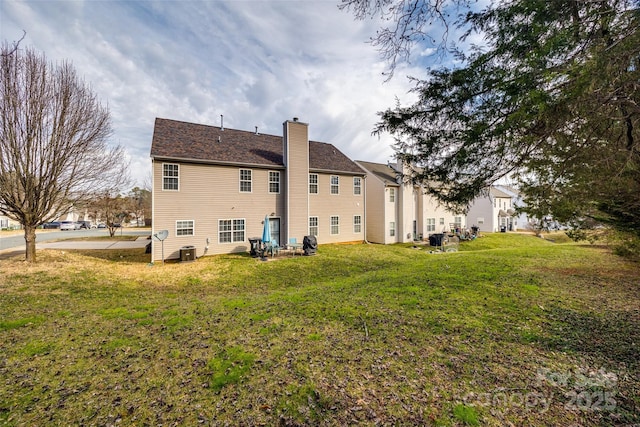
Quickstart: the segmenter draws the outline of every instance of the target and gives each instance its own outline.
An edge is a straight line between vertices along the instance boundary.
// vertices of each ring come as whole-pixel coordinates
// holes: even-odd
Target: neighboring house
[[[22,227],[20,223],[6,216],[2,215],[0,215],[0,230],[10,229],[11,230],[17,229],[21,229]]]
[[[440,206],[433,197],[425,193],[422,187],[413,183],[409,178],[410,174],[408,168],[403,167],[401,160],[396,165],[375,163],[363,161],[356,161],[357,164],[367,171],[366,202],[367,241],[385,244],[425,239],[431,234],[448,231],[456,227],[465,228],[465,215],[453,213]]]
[[[492,186],[484,190],[481,195],[472,202],[467,213],[467,222],[472,226],[477,226],[479,230],[487,232],[510,231],[514,230],[514,218],[515,212],[512,197],[508,194]]]
[[[294,238],[301,244],[305,235],[315,235],[319,243],[363,241],[365,234],[364,171],[331,144],[308,140],[308,125],[295,119],[283,122],[283,136],[267,135],[251,132],[157,118],[155,124],[151,150],[153,180],[152,201],[153,233],[168,229],[169,236],[164,242],[164,258],[179,258],[181,246],[195,246],[196,256],[250,251],[250,238],[261,237],[266,214],[270,223],[271,237],[282,245]],[[161,260],[161,242],[153,241],[152,259]]]
[[[525,230],[529,231],[533,229],[536,221],[528,217],[527,213],[521,212],[519,213],[515,213],[512,217],[512,226],[513,230]],[[519,191],[514,187],[507,185],[495,185],[495,188],[511,196],[513,209],[519,208],[525,206],[523,199]]]

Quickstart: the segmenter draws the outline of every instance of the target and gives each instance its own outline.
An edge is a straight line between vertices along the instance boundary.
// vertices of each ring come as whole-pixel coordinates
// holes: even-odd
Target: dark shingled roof
[[[229,164],[262,167],[284,168],[283,157],[283,137],[232,129],[184,122],[166,119],[156,118],[151,148],[151,158],[218,164]],[[309,141],[309,166],[310,170],[364,174],[363,170],[334,146],[332,144]]]
[[[384,164],[361,161],[357,161],[358,164],[367,171],[376,176],[380,179],[387,185],[399,186],[396,179],[397,173],[393,168],[388,165]]]

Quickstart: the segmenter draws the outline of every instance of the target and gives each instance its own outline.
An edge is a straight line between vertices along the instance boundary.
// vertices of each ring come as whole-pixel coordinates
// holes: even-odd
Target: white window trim
[[[195,236],[195,220],[189,219],[183,219],[181,220],[176,220],[175,225],[175,236],[178,238],[191,237]],[[178,223],[180,222],[191,222],[192,224],[192,234],[178,234]]]
[[[268,193],[271,194],[280,194],[281,184],[281,175],[280,171],[268,171]],[[272,192],[271,189],[271,185],[272,183],[271,178],[271,174],[273,173],[277,174],[278,178],[277,185],[278,183],[278,191],[276,192]]]
[[[313,194],[315,195],[319,194],[319,178],[318,174],[314,173],[310,173],[309,176],[308,184],[309,188],[308,187],[309,194]],[[311,185],[314,185],[316,190],[316,192],[311,192]],[[315,176],[316,179],[314,184],[311,181],[311,176]]]
[[[219,218],[217,223],[218,243],[223,245],[228,244],[235,244],[245,242],[247,238],[246,235],[247,225],[246,218]],[[224,232],[226,233],[230,233],[231,237],[231,240],[227,242],[222,242],[220,238],[221,233],[220,228],[220,221],[231,221],[231,230]],[[237,231],[233,229],[233,222],[238,220],[242,220],[244,224],[244,240],[234,240],[234,232]]]
[[[390,187],[389,190],[389,197],[388,199],[389,203],[395,203],[396,201],[396,194],[395,189],[394,187]],[[393,200],[391,200],[392,196],[393,194]]]
[[[362,215],[354,215],[353,218],[353,230],[354,234],[361,234],[362,232]],[[360,230],[361,231],[356,231],[356,225],[359,226]],[[360,222],[358,223],[356,223],[356,218],[359,218]]]
[[[310,173],[309,176],[309,180],[308,185],[309,183],[309,188],[306,190],[309,191],[309,194],[318,194],[320,193],[320,183],[319,185],[320,178],[319,178],[317,173]],[[311,192],[311,186],[314,185],[315,185],[316,189],[316,192],[314,193]],[[315,176],[316,178],[316,182],[311,182],[311,176]]]
[[[253,170],[251,169],[241,168],[243,169],[239,169],[239,176],[238,174],[239,180],[239,188],[238,186],[239,193],[252,193],[253,191]],[[251,176],[251,178],[249,181],[245,180],[242,179],[242,171],[249,171]],[[251,189],[250,191],[246,191],[242,190],[242,183],[244,182],[249,182],[250,184]]]
[[[316,238],[319,234],[319,227],[320,229],[319,222],[319,217],[317,216],[310,216],[309,218],[308,227],[308,231],[310,235],[315,235],[311,233],[311,219],[314,218],[316,223],[315,227],[317,230],[316,235],[315,233]]]
[[[362,178],[360,177],[353,177],[353,195],[357,196],[361,196],[362,194]],[[356,188],[360,189],[358,193],[356,193]],[[356,185],[356,179],[359,183],[359,185]]]
[[[161,185],[162,191],[170,191],[174,192],[180,190],[180,164],[176,163],[170,163],[164,162],[166,163],[162,163],[162,168],[161,175],[162,173],[161,181]],[[177,166],[177,176],[175,177],[166,177],[169,178],[176,178],[177,180],[178,186],[177,184],[177,189],[169,189],[165,188],[165,181],[164,183],[165,177],[165,165],[168,165]]]
[[[396,225],[395,221],[390,221],[389,224],[389,236],[391,237],[395,237],[396,235]],[[393,228],[392,226],[393,224]]]
[[[335,236],[340,235],[340,217],[337,215],[331,215],[330,218],[330,235]],[[337,218],[337,223],[336,227],[338,228],[337,233],[335,233],[333,232],[333,228],[334,226],[332,222],[333,218]]]
[[[339,195],[340,195],[340,176],[338,175],[330,175],[330,195],[334,196]],[[337,184],[334,185],[333,183],[333,179],[334,177],[337,178]],[[337,192],[335,193],[333,192],[333,188],[334,186],[337,187]]]

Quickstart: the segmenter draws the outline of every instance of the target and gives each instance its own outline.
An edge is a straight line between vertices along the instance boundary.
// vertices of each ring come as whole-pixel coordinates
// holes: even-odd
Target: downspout
[[[152,201],[151,213],[152,227],[151,233],[153,237],[156,223],[155,219],[155,200],[156,196],[155,181],[155,159],[151,156],[152,166],[151,193]],[[154,264],[154,258],[156,247],[156,243],[152,237],[151,242],[152,247],[151,248],[150,265]]]
[[[367,175],[365,174],[363,178],[364,186],[364,196],[363,198],[364,206],[363,233],[364,239],[363,239],[366,244],[370,244],[367,239],[367,189],[367,185],[366,181]]]

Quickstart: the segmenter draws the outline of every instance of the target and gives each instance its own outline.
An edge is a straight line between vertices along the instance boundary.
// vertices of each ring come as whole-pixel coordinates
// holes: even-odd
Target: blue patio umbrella
[[[263,243],[269,243],[271,240],[271,235],[269,219],[268,215],[265,215],[263,230],[262,239]]]

